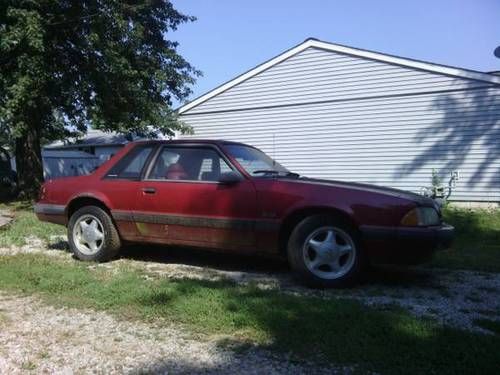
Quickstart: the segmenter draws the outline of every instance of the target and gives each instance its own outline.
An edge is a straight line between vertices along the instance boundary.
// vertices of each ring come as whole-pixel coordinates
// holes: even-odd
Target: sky
[[[195,22],[180,25],[178,30],[166,36],[180,43],[178,50],[188,61],[203,73],[194,86],[190,100],[206,92],[311,37],[330,42],[437,63],[482,71],[500,70],[500,59],[493,55],[494,49],[500,45],[500,0],[291,0],[173,0],[174,6],[183,13],[198,17]]]

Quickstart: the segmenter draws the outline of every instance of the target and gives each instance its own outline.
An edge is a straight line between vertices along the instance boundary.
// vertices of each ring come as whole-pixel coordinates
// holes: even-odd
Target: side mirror
[[[237,173],[233,171],[229,171],[231,172],[226,172],[221,174],[219,178],[219,182],[222,184],[230,185],[231,184],[235,184],[241,181],[242,177]]]

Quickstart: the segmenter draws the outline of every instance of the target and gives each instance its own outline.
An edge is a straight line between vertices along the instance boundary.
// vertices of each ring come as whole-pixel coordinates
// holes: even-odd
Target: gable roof
[[[421,70],[434,73],[438,73],[459,78],[470,79],[500,85],[500,76],[492,74],[466,69],[443,65],[376,52],[322,41],[310,37],[300,44],[267,61],[223,84],[178,108],[178,113],[181,114],[219,94],[258,74],[303,51],[308,48],[312,47],[321,49],[388,63]]]
[[[75,149],[75,148],[86,147],[113,146],[122,146],[132,141],[134,141],[148,138],[139,136],[136,134],[129,134],[127,135],[115,132],[107,132],[96,129],[88,129],[86,133],[80,138],[70,138],[63,141],[61,140],[55,141],[43,147],[46,150]],[[161,133],[157,133],[157,139],[166,139]]]
[[[72,138],[68,140],[63,141],[59,140],[45,146],[44,149],[48,150],[52,149],[69,148],[73,148],[95,146],[125,145],[127,143],[132,139],[125,135],[112,132],[104,132],[100,130],[94,129],[89,129],[83,137],[79,138]]]

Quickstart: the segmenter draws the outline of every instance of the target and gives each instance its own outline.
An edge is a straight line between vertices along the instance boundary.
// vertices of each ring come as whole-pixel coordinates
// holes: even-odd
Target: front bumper
[[[427,227],[396,227],[392,228],[382,227],[366,226],[361,228],[365,248],[371,261],[378,263],[405,264],[417,264],[429,260],[433,253],[439,249],[445,249],[451,246],[454,236],[454,227],[443,223],[442,225]]]

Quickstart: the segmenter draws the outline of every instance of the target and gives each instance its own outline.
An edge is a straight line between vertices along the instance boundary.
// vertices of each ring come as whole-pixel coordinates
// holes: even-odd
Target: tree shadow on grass
[[[288,263],[285,259],[227,253],[193,248],[142,244],[126,245],[120,252],[120,258],[160,265],[183,265],[199,267],[213,270],[266,275],[271,277],[275,276],[282,281],[283,287],[302,286],[299,282],[293,279]],[[401,287],[432,287],[437,275],[430,269],[423,267],[380,265],[374,265],[369,268],[358,288],[375,285]],[[58,239],[48,243],[48,249],[70,253],[69,245],[66,240]]]
[[[69,253],[71,252],[69,245],[67,240],[57,239],[58,240],[51,241],[47,244],[47,248],[50,250],[57,250]]]
[[[454,241],[458,244],[462,243],[467,246],[473,242],[481,244],[488,243],[495,244],[500,251],[500,211],[493,211],[453,209],[447,209],[444,214],[444,219],[455,227],[457,237],[457,241]]]
[[[259,349],[289,354],[293,360],[312,359],[320,363],[351,366],[358,365],[360,372],[374,371],[386,374],[404,373],[409,374],[496,373],[499,364],[498,349],[500,342],[500,336],[475,334],[443,327],[434,322],[415,318],[400,308],[391,306],[382,310],[363,305],[347,298],[328,299],[310,296],[294,295],[226,281],[150,279],[140,272],[129,271],[109,279],[109,274],[92,273],[85,267],[69,267],[64,264],[56,265],[49,259],[39,263],[18,264],[19,270],[11,274],[12,285],[26,285],[26,276],[33,275],[32,290],[42,291],[58,298],[70,299],[80,296],[78,303],[101,309],[131,312],[131,317],[140,315],[160,323],[166,321],[212,337],[227,337],[219,344],[243,347],[247,342],[257,343]],[[169,362],[164,369],[182,368],[183,363]],[[14,264],[20,260],[10,259],[5,260]],[[229,360],[226,367],[230,370],[232,365]],[[4,265],[4,270],[10,270],[9,265]],[[187,364],[186,371],[193,369]]]
[[[456,233],[455,239],[450,249],[438,252],[434,258],[433,264],[439,266],[483,271],[500,272],[500,211],[446,209],[444,215],[444,219],[455,227]]]
[[[263,272],[283,273],[288,271],[288,265],[285,259],[268,258],[261,256],[254,256],[205,250],[188,247],[181,247],[139,244],[125,247],[120,255],[122,258],[141,261],[154,262],[162,264],[180,264],[213,268],[217,270],[228,271]]]
[[[189,265],[217,270],[268,274],[283,279],[283,286],[302,286],[299,282],[293,280],[290,268],[286,260],[256,256],[222,253],[191,248],[169,247],[154,245],[136,245],[126,247],[121,255],[122,258],[147,262],[151,263]],[[432,285],[435,275],[429,270],[417,267],[378,265],[370,267],[365,277],[359,287],[362,288],[366,285],[377,284],[387,286],[408,286],[406,287]]]
[[[0,196],[0,204],[5,204],[9,208],[15,210],[33,210],[33,202],[30,200],[21,200],[16,197],[10,197]]]
[[[191,287],[181,286],[174,293],[177,297],[166,301],[174,310],[176,304],[198,303],[196,317],[184,316],[184,322],[201,324],[207,332],[217,335],[232,335],[241,339],[226,339],[221,342],[222,346],[245,347],[241,332],[252,340],[260,343],[259,348],[289,354],[294,359],[313,359],[324,365],[357,365],[362,372],[373,371],[387,374],[396,373],[419,374],[437,373],[441,374],[468,373],[495,373],[500,363],[497,350],[500,343],[500,337],[475,334],[442,327],[430,321],[417,319],[398,308],[380,311],[346,299],[328,300],[318,298],[292,296],[250,287],[243,287],[226,283],[202,281],[189,281]],[[170,309],[160,300],[154,298],[141,301],[151,308]],[[166,363],[163,368],[168,370],[174,363]],[[211,298],[200,298],[208,294]]]

